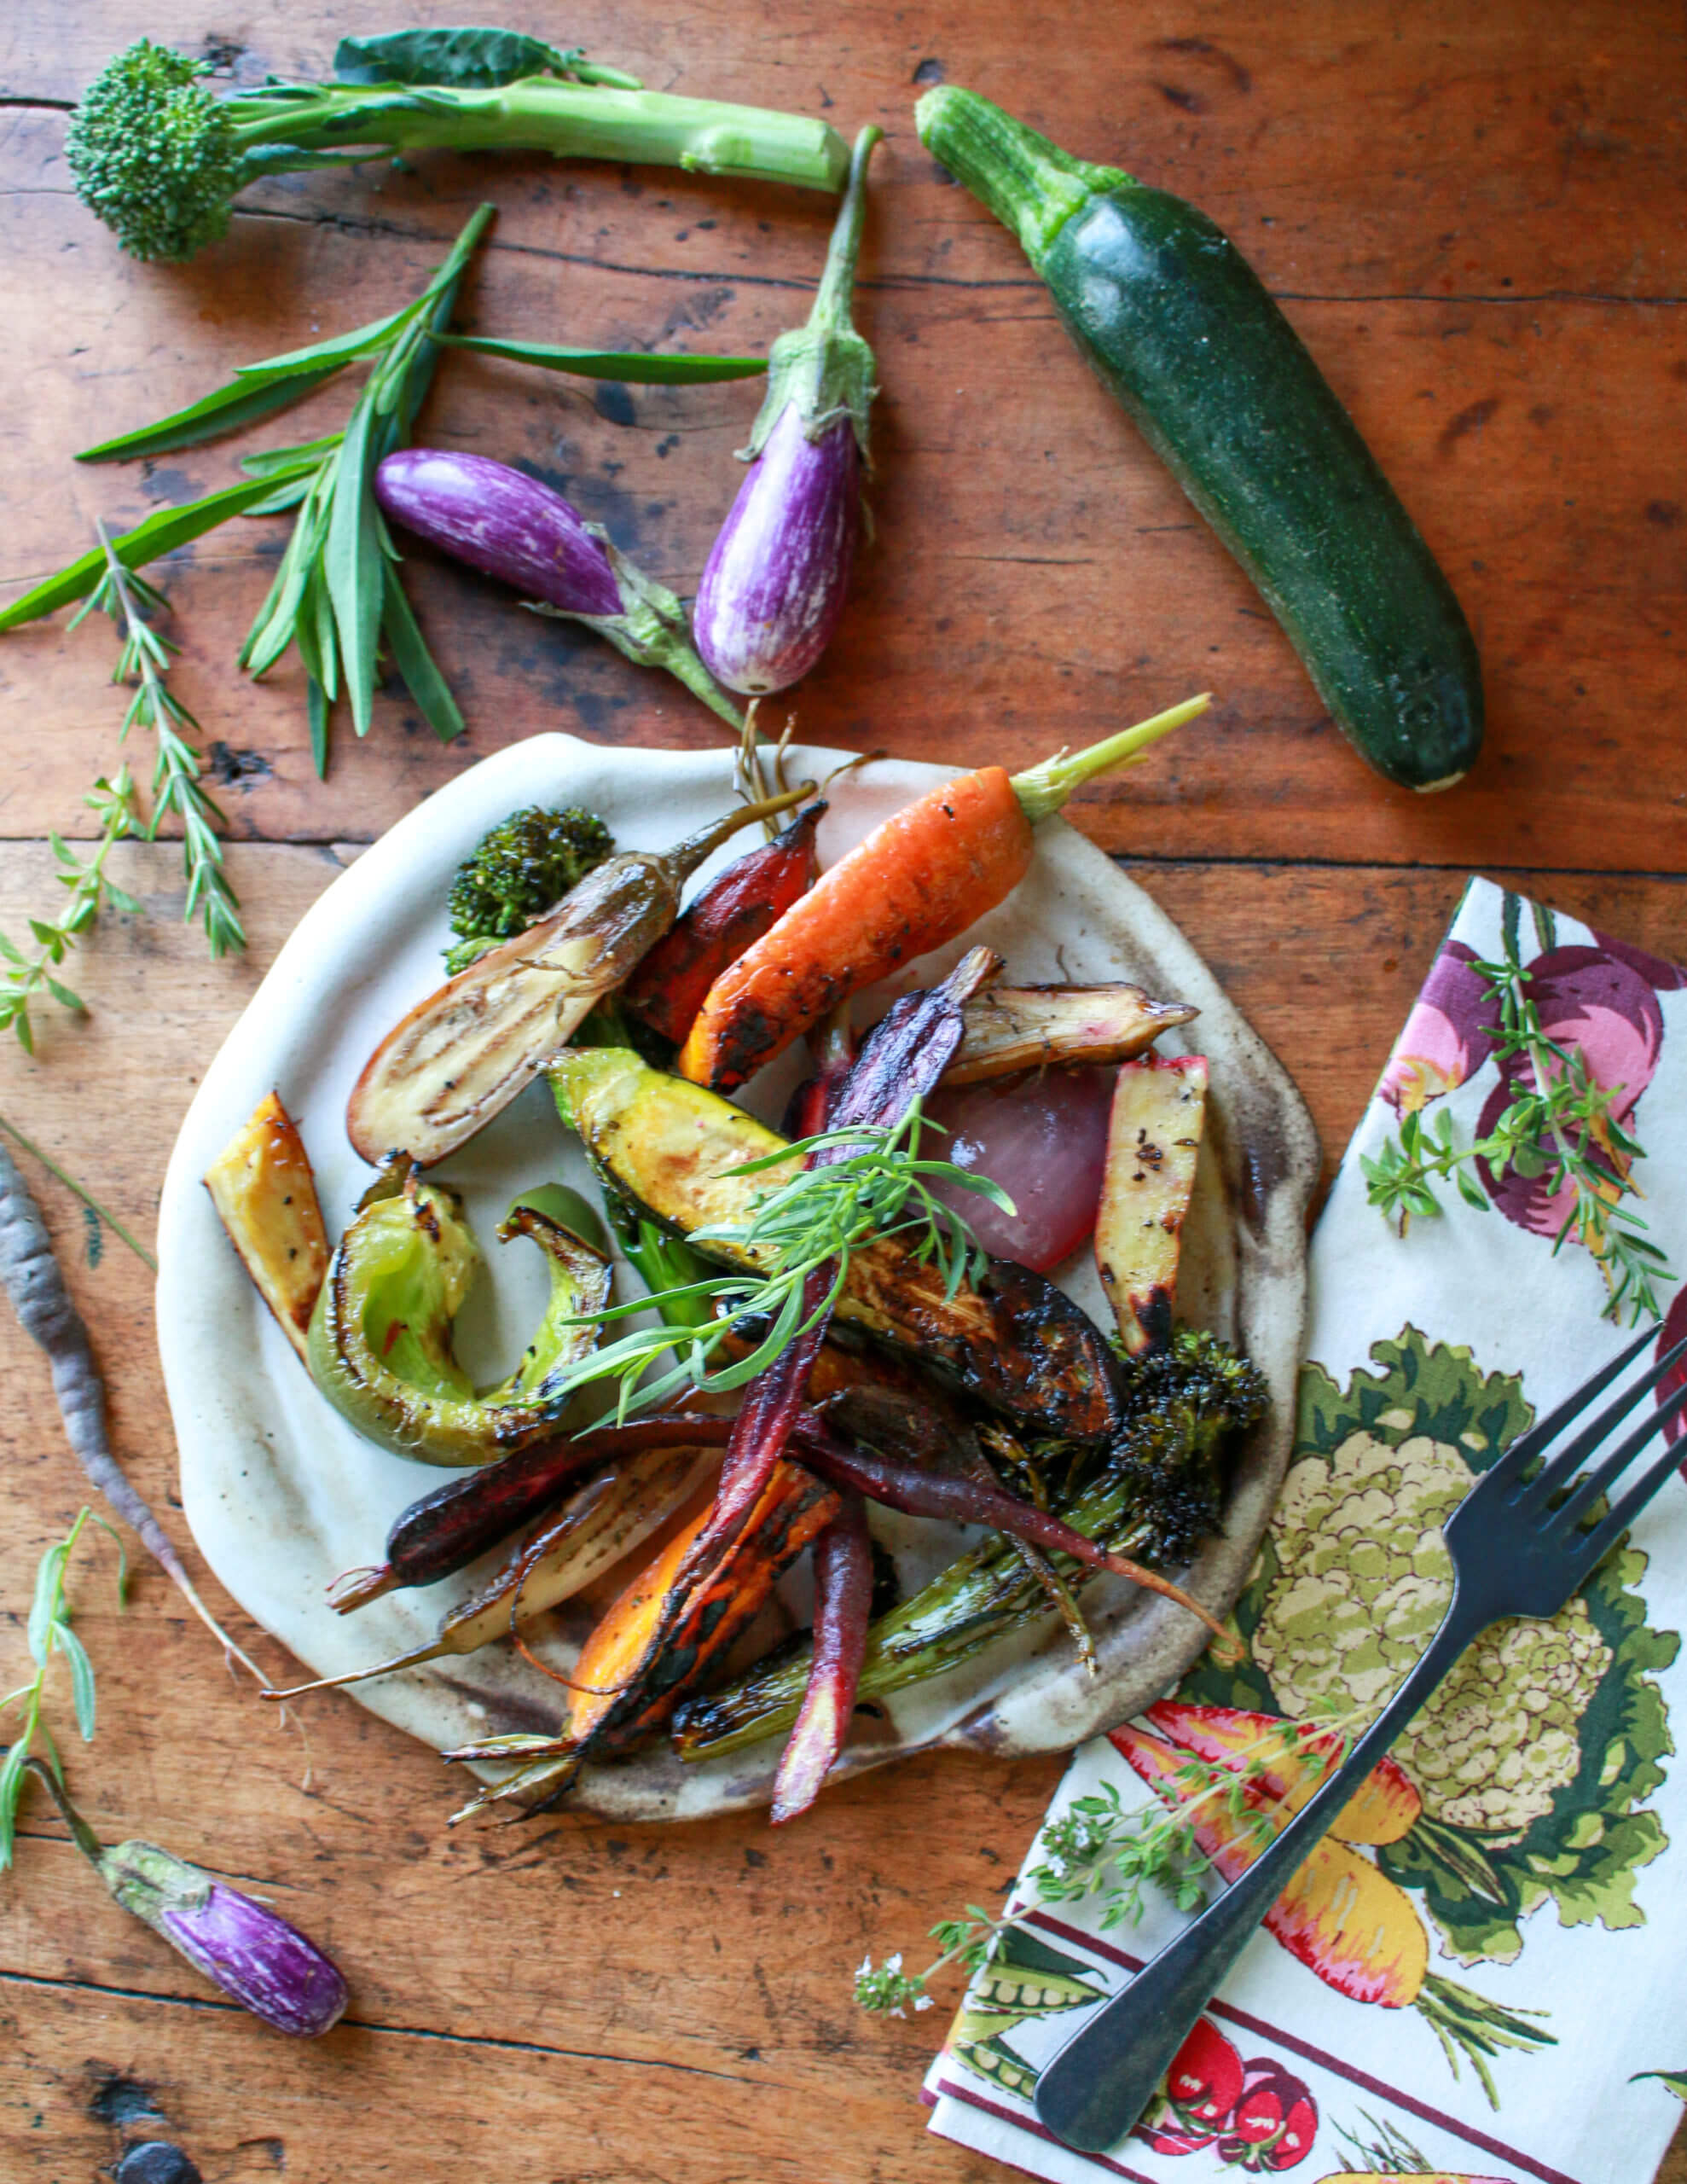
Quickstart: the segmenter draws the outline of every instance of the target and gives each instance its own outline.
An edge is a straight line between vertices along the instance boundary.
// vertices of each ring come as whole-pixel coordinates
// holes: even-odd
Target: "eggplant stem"
[[[664,862],[678,879],[688,877],[712,853],[745,825],[781,811],[816,794],[816,784],[811,779],[759,802],[741,805],[727,813],[703,830],[686,839],[664,856]]]
[[[826,259],[808,323],[815,331],[829,331],[836,326],[850,324],[852,299],[865,217],[867,171],[872,151],[884,135],[876,125],[867,125],[860,131],[851,153],[848,182],[829,244]]]
[[[1076,753],[1062,752],[1031,769],[1013,776],[1011,784],[1027,819],[1033,825],[1061,809],[1075,789],[1099,775],[1139,763],[1149,746],[1209,708],[1213,694],[1204,692]]]

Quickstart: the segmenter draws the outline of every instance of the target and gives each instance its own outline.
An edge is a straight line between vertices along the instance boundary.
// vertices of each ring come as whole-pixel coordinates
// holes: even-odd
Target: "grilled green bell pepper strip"
[[[367,1199],[335,1251],[310,1322],[306,1356],[315,1383],[357,1430],[391,1452],[428,1463],[455,1467],[479,1466],[561,1429],[577,1398],[559,1387],[597,1339],[596,1328],[578,1322],[607,1304],[612,1275],[596,1217],[579,1194],[556,1185],[543,1185],[517,1198],[498,1233],[501,1242],[525,1234],[546,1254],[552,1287],[545,1316],[515,1372],[490,1389],[478,1392],[454,1355],[453,1325],[482,1262],[455,1193],[394,1170]]]

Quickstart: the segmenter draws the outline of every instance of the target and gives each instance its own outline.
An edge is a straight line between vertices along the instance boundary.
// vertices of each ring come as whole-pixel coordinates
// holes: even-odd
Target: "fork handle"
[[[1118,2144],[1145,2111],[1188,2033],[1270,1908],[1366,1775],[1486,1623],[1462,1612],[1456,1593],[1445,1620],[1388,1705],[1285,1828],[1280,1831],[1249,1867],[1080,2029],[1041,2073],[1035,2094],[1035,2111],[1045,2126],[1066,2144],[1082,2152],[1104,2152]]]

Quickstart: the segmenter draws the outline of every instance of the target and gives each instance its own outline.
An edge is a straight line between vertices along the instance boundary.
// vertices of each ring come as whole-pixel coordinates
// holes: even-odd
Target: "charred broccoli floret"
[[[1218,1529],[1236,1443],[1265,1414],[1269,1395],[1264,1376],[1246,1357],[1210,1332],[1186,1327],[1176,1329],[1170,1344],[1127,1362],[1125,1419],[1115,1444],[1117,1457],[1139,1485],[1129,1499],[1137,1513],[1151,1515],[1153,1532],[1145,1559],[1173,1565],[1191,1555],[1201,1538]]]
[[[614,839],[600,817],[577,807],[558,811],[532,806],[516,812],[491,829],[458,870],[449,898],[449,923],[458,940],[444,952],[447,972],[455,976],[489,947],[517,933],[548,910],[614,852]]]

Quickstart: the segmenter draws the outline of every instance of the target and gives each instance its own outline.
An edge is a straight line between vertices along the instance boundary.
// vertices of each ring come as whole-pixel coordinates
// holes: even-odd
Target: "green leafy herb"
[[[17,1815],[26,1767],[39,1737],[54,1775],[62,1782],[62,1769],[55,1741],[43,1713],[48,1672],[54,1655],[62,1658],[69,1669],[74,1714],[83,1741],[91,1741],[96,1732],[96,1708],[94,1672],[84,1647],[72,1629],[66,1583],[69,1562],[90,1519],[110,1533],[119,1549],[118,1597],[122,1605],[126,1572],[121,1542],[106,1522],[84,1506],[64,1539],[48,1548],[40,1560],[26,1639],[37,1670],[32,1680],[0,1699],[0,1711],[20,1712],[22,1724],[0,1764],[0,1871],[9,1867],[13,1859]]]
[[[1361,1722],[1358,1714],[1304,1723],[1283,1723],[1220,1763],[1190,1757],[1172,1776],[1185,1796],[1174,1807],[1156,1800],[1127,1811],[1116,1783],[1076,1798],[1042,1834],[1043,1861],[1024,1876],[1032,1893],[1000,1917],[971,1904],[964,1919],[940,1921],[929,1931],[941,1954],[921,1972],[906,1973],[900,1952],[875,1968],[869,1956],[855,1976],[855,2000],[870,2013],[896,2014],[929,2005],[928,1982],[953,1964],[972,1974],[988,1963],[1002,1936],[1026,1923],[1041,1906],[1100,1899],[1102,1930],[1140,1923],[1149,1887],[1162,1889],[1181,1911],[1199,1907],[1210,1862],[1197,1845],[1192,1821],[1203,1805],[1216,1804],[1261,1846],[1277,1832],[1278,1819],[1249,1799],[1249,1790],[1287,1754],[1318,1774],[1343,1760]]]
[[[30,956],[2,932],[0,938],[0,1031],[9,1027],[27,1053],[35,1052],[30,1005],[44,992],[64,1008],[80,1014],[86,1008],[79,996],[55,975],[70,950],[93,924],[103,903],[137,914],[141,905],[107,876],[104,867],[114,844],[142,830],[135,810],[133,781],[125,765],[113,783],[101,778],[84,799],[98,821],[99,834],[85,863],[55,832],[49,837],[60,881],[71,893],[61,918],[29,920],[36,951]]]
[[[336,83],[359,85],[399,84],[480,89],[501,86],[529,78],[549,75],[574,82],[639,90],[641,79],[615,69],[586,61],[583,48],[558,49],[535,37],[502,28],[460,27],[408,30],[369,37],[341,38],[334,54],[333,73]]]
[[[163,681],[177,647],[155,631],[141,611],[165,612],[168,602],[144,580],[125,567],[102,525],[96,525],[107,561],[107,576],[72,624],[98,607],[109,613],[123,640],[113,681],[135,686],[119,736],[123,740],[136,724],[153,732],[158,749],[152,778],[153,810],[145,830],[147,840],[156,840],[162,821],[173,813],[182,822],[187,887],[184,921],[200,915],[212,957],[246,945],[236,897],[223,872],[222,845],[215,829],[224,816],[203,785],[198,749],[188,738],[202,733],[194,717]]]
[[[0,1115],[0,1128],[81,1201],[86,1216],[105,1224],[155,1275],[158,1270],[156,1258],[100,1200],[6,1118]],[[97,1265],[99,1258],[90,1230],[88,1248],[90,1266]]]
[[[909,1240],[916,1260],[937,1265],[949,1297],[982,1272],[987,1258],[967,1223],[932,1194],[938,1181],[983,1196],[1011,1214],[1013,1204],[995,1183],[954,1164],[921,1157],[920,1139],[929,1124],[917,1099],[896,1124],[857,1126],[818,1134],[726,1173],[749,1176],[784,1170],[820,1151],[841,1152],[844,1158],[789,1176],[758,1202],[747,1223],[699,1228],[688,1241],[729,1243],[757,1264],[758,1272],[719,1276],[669,1290],[594,1316],[601,1322],[621,1320],[655,1306],[663,1323],[637,1329],[594,1351],[574,1369],[569,1385],[611,1378],[619,1381],[617,1418],[649,1407],[687,1386],[708,1394],[728,1392],[748,1383],[830,1310],[844,1287],[852,1255],[861,1245],[890,1235]],[[728,1339],[754,1331],[749,1355],[710,1370],[710,1362]],[[829,1274],[825,1297],[805,1310],[808,1277],[823,1269]],[[691,1304],[716,1314],[699,1326]],[[668,1368],[646,1381],[646,1370],[664,1359]]]
[[[131,572],[194,540],[236,515],[254,511],[270,489],[261,480],[251,479],[192,502],[156,511],[132,530],[111,540],[111,551]],[[94,591],[108,572],[108,555],[102,545],[95,547],[0,612],[0,633],[45,615]]]
[[[442,339],[449,346],[592,379],[636,384],[680,385],[728,381],[765,374],[766,357],[604,351],[484,337],[447,334]]]
[[[1571,1189],[1573,1200],[1552,1243],[1555,1252],[1573,1235],[1597,1259],[1609,1291],[1605,1316],[1663,1316],[1656,1286],[1678,1279],[1632,1202],[1638,1194],[1628,1171],[1644,1149],[1614,1112],[1621,1089],[1597,1083],[1580,1046],[1568,1046],[1545,1033],[1512,923],[1504,934],[1502,960],[1471,962],[1499,1007],[1500,1027],[1492,1033],[1499,1065],[1520,1062],[1510,1101],[1488,1135],[1461,1146],[1452,1115],[1444,1109],[1435,1125],[1411,1112],[1375,1158],[1360,1156],[1369,1201],[1405,1228],[1412,1217],[1433,1217],[1442,1211],[1436,1187],[1451,1182],[1464,1203],[1477,1211],[1490,1205],[1474,1170],[1480,1160],[1495,1175],[1538,1179],[1548,1197]]]

